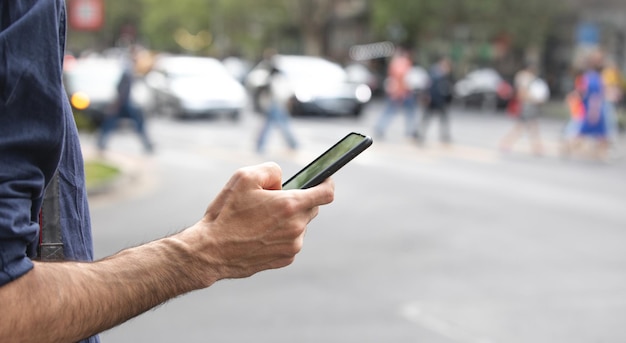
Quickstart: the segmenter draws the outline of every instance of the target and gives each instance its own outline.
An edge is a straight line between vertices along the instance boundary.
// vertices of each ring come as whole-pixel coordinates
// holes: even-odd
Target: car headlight
[[[299,90],[295,92],[295,96],[296,98],[299,102],[304,103],[309,102],[313,100],[313,96],[310,92],[301,90]]]
[[[367,102],[371,99],[372,93],[370,87],[364,84],[358,85],[355,91],[355,96],[358,101],[362,103],[366,103]]]
[[[73,93],[70,99],[71,105],[75,108],[79,110],[83,110],[89,107],[90,103],[90,99],[88,95],[85,93],[80,91],[78,92]]]

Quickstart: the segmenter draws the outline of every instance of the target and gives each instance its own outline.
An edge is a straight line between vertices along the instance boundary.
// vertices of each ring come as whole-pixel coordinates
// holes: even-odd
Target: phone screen
[[[322,182],[355,157],[369,147],[372,143],[372,138],[358,133],[352,132],[346,136],[283,184],[282,187],[284,190],[291,189],[300,189],[309,188],[317,185]]]

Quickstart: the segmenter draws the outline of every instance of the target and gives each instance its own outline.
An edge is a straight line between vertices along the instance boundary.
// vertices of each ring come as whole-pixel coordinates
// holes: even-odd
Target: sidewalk
[[[109,193],[114,190],[127,188],[134,185],[139,180],[144,178],[146,171],[145,158],[110,150],[101,153],[88,139],[81,137],[81,143],[84,160],[86,164],[90,161],[97,161],[119,169],[119,175],[111,180],[87,188],[88,196],[97,196]]]

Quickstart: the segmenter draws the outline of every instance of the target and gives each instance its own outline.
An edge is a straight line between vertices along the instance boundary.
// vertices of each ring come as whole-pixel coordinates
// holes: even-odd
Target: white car
[[[225,115],[234,120],[238,120],[241,112],[247,105],[247,95],[243,86],[233,77],[219,60],[207,57],[177,56],[159,56],[152,69],[146,76],[146,83],[156,91],[158,107],[177,117],[196,117],[206,115]]]
[[[489,68],[482,68],[470,72],[454,85],[454,96],[459,103],[466,105],[478,105],[484,107],[493,107],[504,108],[509,100],[509,95],[512,89],[511,85],[505,80],[501,76],[497,71]]]
[[[272,63],[266,61],[261,62],[251,70],[246,79],[246,85],[253,95],[255,110],[262,112],[267,108],[269,74],[272,64],[283,74],[292,88],[293,99],[291,111],[293,115],[309,114],[320,115],[338,115],[359,116],[365,104],[371,100],[372,92],[369,86],[365,83],[351,82],[345,69],[340,65],[320,57],[292,55],[277,55],[272,58]]]

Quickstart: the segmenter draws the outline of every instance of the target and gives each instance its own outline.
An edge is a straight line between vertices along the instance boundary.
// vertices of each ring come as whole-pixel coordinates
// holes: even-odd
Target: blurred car
[[[100,124],[106,114],[111,111],[112,106],[116,100],[117,94],[117,86],[121,78],[124,66],[121,60],[116,58],[89,57],[78,59],[69,59],[65,64],[63,77],[66,91],[73,109],[81,111],[96,126]],[[131,101],[149,114],[154,107],[154,98],[149,89],[141,80],[135,80],[131,94]]]
[[[320,57],[289,55],[277,55],[272,58],[272,64],[285,76],[292,88],[293,98],[291,102],[291,111],[293,115],[314,114],[312,115],[360,116],[364,105],[371,100],[372,92],[368,84],[356,82],[350,82],[346,70],[339,65]],[[252,94],[255,111],[263,112],[267,109],[269,98],[268,84],[271,65],[266,61],[262,61],[251,70],[246,79],[245,84]]]
[[[219,60],[207,57],[175,56],[161,56],[156,59],[152,69],[146,76],[146,83],[155,91],[157,104],[160,109],[178,118],[189,117],[197,117],[205,115],[225,115],[234,120],[239,120],[241,111],[247,106],[247,95],[243,85],[233,77]]]
[[[252,67],[251,63],[244,59],[234,56],[230,56],[223,59],[222,63],[230,74],[236,79],[243,84],[246,76]]]
[[[365,65],[361,63],[350,63],[345,68],[347,75],[348,81],[352,83],[359,84],[365,84],[369,86],[373,94],[381,91],[383,84],[383,80],[377,75],[373,72]]]
[[[496,108],[505,108],[513,92],[512,86],[505,80],[501,76],[498,72],[490,68],[482,68],[471,72],[457,82],[455,84],[453,89],[455,100],[459,103],[465,106],[476,106]]]

